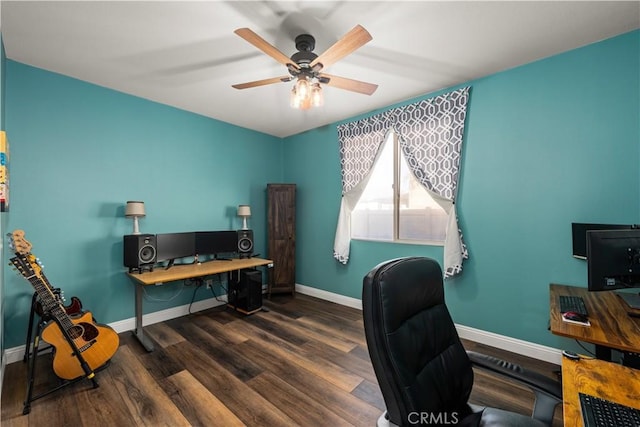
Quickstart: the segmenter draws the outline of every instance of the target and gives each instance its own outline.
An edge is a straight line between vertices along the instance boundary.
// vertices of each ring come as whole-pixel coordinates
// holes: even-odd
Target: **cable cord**
[[[179,296],[181,294],[185,287],[184,283],[183,283],[174,295],[167,299],[163,299],[152,297],[147,291],[147,287],[143,285],[143,290],[145,299],[155,302],[169,302],[173,300]]]
[[[593,357],[595,357],[595,354],[586,348],[580,341],[576,340],[575,340],[578,345],[586,352]]]
[[[194,281],[196,285],[194,289],[191,300],[188,307],[188,313],[193,314],[191,310],[193,305],[195,301],[195,297],[198,289],[202,287],[205,282],[203,279],[199,278]],[[211,286],[210,291],[214,297],[215,297],[216,301],[226,303],[226,301],[220,298],[215,292],[215,283]],[[219,286],[224,289],[222,283],[219,279],[218,282]],[[225,308],[226,310],[226,305]]]

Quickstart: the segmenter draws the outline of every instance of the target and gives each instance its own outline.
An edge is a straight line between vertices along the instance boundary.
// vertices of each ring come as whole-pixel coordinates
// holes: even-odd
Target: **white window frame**
[[[433,239],[403,239],[399,238],[400,232],[400,199],[401,163],[403,160],[399,138],[395,131],[390,130],[379,150],[384,150],[384,145],[391,144],[393,153],[393,181],[392,185],[393,191],[393,219],[392,230],[393,234],[391,239],[386,239],[358,236],[353,235],[354,226],[352,221],[351,228],[352,232],[350,236],[352,240],[369,241],[420,245],[439,246],[444,246],[445,242],[445,235],[441,240]],[[447,221],[448,216],[445,210],[439,207],[442,211],[444,220],[442,232],[446,235]],[[371,173],[374,173],[380,159],[378,159],[372,168]],[[423,188],[426,194],[433,198],[429,192]],[[353,213],[355,213],[360,202],[357,203]]]

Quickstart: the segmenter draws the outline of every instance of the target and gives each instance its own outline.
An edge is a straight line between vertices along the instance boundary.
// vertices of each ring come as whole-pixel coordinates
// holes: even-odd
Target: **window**
[[[448,216],[444,209],[438,205],[429,193],[414,176],[401,153],[399,142],[395,132],[390,132],[384,143],[378,160],[375,165],[368,183],[351,216],[351,237],[357,239],[407,242],[433,244],[444,244]]]

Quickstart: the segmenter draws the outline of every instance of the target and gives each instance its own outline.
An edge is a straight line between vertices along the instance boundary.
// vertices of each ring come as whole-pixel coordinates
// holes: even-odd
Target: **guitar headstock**
[[[9,241],[9,245],[14,251],[16,255],[10,259],[11,263],[26,279],[34,275],[40,275],[41,271],[42,270],[36,257],[30,253],[32,246],[32,244],[25,239],[25,232],[22,230],[17,230],[7,234]]]
[[[23,255],[27,255],[31,251],[32,245],[30,242],[25,239],[25,232],[19,229],[7,234],[9,239],[9,246],[18,254]]]

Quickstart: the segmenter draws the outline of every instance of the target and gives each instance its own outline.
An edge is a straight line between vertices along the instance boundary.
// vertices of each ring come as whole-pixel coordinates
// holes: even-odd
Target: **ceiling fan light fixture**
[[[319,82],[314,82],[312,85],[311,93],[311,97],[312,105],[315,107],[321,107],[324,103],[323,94],[322,89]]]
[[[306,110],[312,107],[320,107],[324,104],[322,89],[318,80],[314,78],[310,80],[307,76],[303,75],[298,77],[296,82],[292,88],[290,96],[290,106],[293,108]]]
[[[300,108],[301,104],[301,99],[298,95],[296,90],[296,86],[295,83],[291,91],[290,98],[290,104],[291,108],[295,108],[296,109]]]
[[[297,79],[295,86],[296,91],[298,95],[301,99],[303,99],[309,96],[310,92],[310,85],[308,79],[306,75],[300,75]]]
[[[307,97],[302,99],[301,102],[301,104],[299,108],[303,110],[307,110],[311,108],[312,106],[311,96],[307,96]]]

